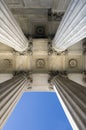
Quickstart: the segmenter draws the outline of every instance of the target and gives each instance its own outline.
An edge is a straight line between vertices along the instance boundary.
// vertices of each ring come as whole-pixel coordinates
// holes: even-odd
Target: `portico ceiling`
[[[31,43],[30,48],[27,52],[20,54],[21,53],[15,51],[11,48],[1,43],[0,44],[0,73],[11,73],[15,71],[23,71],[40,72],[59,71],[64,72],[62,71],[67,71],[68,73],[72,72],[76,72],[81,73],[86,70],[86,55],[84,52],[85,48],[83,45],[83,40],[77,43],[69,48],[63,53],[59,54],[56,52],[52,50],[52,42],[50,41],[50,37],[53,38],[64,14],[70,1],[70,0],[22,0],[5,0],[14,16],[19,24],[24,33],[30,42]],[[29,38],[33,37],[32,38],[32,39]]]
[[[51,35],[55,35],[57,29],[61,19],[62,19],[62,17],[70,1],[71,0],[5,0],[7,3],[10,9],[14,15],[17,21],[21,27],[24,33],[24,34],[29,35],[29,34],[34,36],[35,34],[35,26],[43,26],[45,27],[46,35],[46,36]],[[55,12],[56,14],[57,12],[57,14],[53,16]],[[52,12],[53,13],[53,14],[52,14],[49,14]],[[50,8],[51,10],[50,12]],[[51,15],[52,15],[51,17],[50,15]]]

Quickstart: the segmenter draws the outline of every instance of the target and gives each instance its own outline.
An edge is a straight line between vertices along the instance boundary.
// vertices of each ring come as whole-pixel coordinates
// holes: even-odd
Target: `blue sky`
[[[44,92],[27,92],[25,93],[24,93],[22,97],[14,110],[7,122],[3,129],[4,130],[72,130],[71,126],[70,126],[69,122],[66,117],[64,112],[56,95],[54,92],[50,93]]]

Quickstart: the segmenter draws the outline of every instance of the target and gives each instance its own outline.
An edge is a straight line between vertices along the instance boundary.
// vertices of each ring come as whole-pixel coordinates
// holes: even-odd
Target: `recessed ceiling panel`
[[[73,55],[68,55],[66,58],[66,70],[69,72],[81,72],[83,68],[83,59],[82,55],[75,55],[71,54]]]
[[[51,8],[53,3],[53,0],[40,0],[40,4],[42,7]]]
[[[50,8],[52,4],[52,1],[54,0],[24,0],[24,3],[26,7],[37,8],[37,7],[40,8]]]
[[[70,2],[70,0],[53,0],[53,7],[52,5],[53,11],[58,12],[64,12],[67,8]]]
[[[14,71],[15,59],[14,61],[12,53],[0,53],[0,73],[9,73],[13,71]]]
[[[22,7],[23,5],[23,0],[4,0],[7,2],[8,6],[13,7],[13,8],[16,7]]]
[[[53,54],[53,55],[49,57],[49,64],[48,62],[49,66],[49,70],[52,71],[50,70],[57,71],[65,71],[65,56],[58,56]]]

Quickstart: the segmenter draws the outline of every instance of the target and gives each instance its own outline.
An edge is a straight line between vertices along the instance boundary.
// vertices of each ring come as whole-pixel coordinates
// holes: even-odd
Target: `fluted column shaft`
[[[17,23],[14,17],[8,7],[4,1],[5,0],[0,0],[0,42],[5,44],[13,48],[17,51],[20,51],[21,52],[26,50],[28,46],[28,41],[24,35],[21,29]]]
[[[15,76],[11,79],[0,84],[0,124],[1,128],[2,128],[10,114],[15,106],[16,102],[17,103],[21,96],[27,84],[27,79],[25,75],[18,75],[16,76]]]
[[[61,76],[57,76],[53,78],[52,82],[54,86],[55,90],[60,101],[65,112],[65,113],[67,116],[69,120],[71,125],[72,125],[73,129],[74,130],[86,130],[86,87],[80,85],[67,78]]]
[[[58,51],[63,51],[74,44],[86,37],[86,0],[71,0],[71,1],[67,9],[61,22],[59,27],[53,40],[53,48]]]

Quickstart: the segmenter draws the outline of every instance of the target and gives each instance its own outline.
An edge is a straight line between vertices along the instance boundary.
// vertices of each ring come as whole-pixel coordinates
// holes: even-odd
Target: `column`
[[[21,51],[19,52],[25,51],[28,47],[28,41],[24,35],[21,29],[17,23],[14,17],[8,7],[4,1],[5,0],[0,0],[0,42],[5,44],[13,48],[17,51]]]
[[[7,120],[12,111],[20,98],[27,84],[27,79],[25,75],[21,74],[16,76],[15,76],[11,79],[0,84],[0,127],[1,127],[0,129],[2,129],[3,126]]]
[[[54,88],[60,101],[63,108],[65,112],[65,114],[66,114],[73,129],[74,130],[86,130],[86,87],[80,85],[71,80],[66,77],[58,76],[57,76],[53,78],[52,82],[54,86]]]
[[[69,47],[73,45],[79,41],[86,37],[86,0],[71,0],[71,1],[64,15],[59,27],[53,40],[53,47],[56,51],[60,52],[63,51]]]

